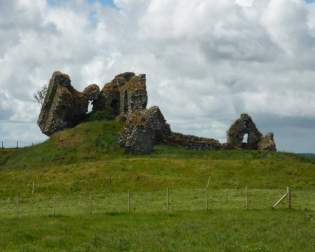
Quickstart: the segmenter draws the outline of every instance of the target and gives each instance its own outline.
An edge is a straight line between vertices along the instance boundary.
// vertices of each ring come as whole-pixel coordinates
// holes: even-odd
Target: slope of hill
[[[110,177],[120,182],[110,186],[112,190],[125,191],[129,189],[136,190],[149,190],[167,186],[188,188],[205,186],[210,175],[211,178],[210,188],[241,188],[247,186],[254,188],[283,188],[289,184],[298,188],[315,188],[315,160],[286,153],[261,152],[253,151],[195,151],[169,146],[157,146],[154,155],[133,156],[125,154],[118,144],[118,138],[122,125],[115,121],[91,121],[79,125],[75,128],[66,130],[56,134],[43,144],[21,149],[9,149],[0,151],[0,187],[7,187],[0,194],[0,198],[14,193],[27,194],[25,187],[32,181],[37,181],[46,188],[46,193],[70,193],[74,190],[78,192],[104,190],[104,181]]]
[[[149,155],[134,156],[125,154],[118,144],[118,138],[122,125],[115,121],[97,120],[83,123],[74,128],[57,133],[44,143],[29,148],[0,150],[0,233],[0,251],[209,251],[209,247],[216,251],[313,251],[311,231],[314,227],[313,210],[300,210],[306,208],[315,209],[313,202],[315,185],[315,162],[312,158],[286,153],[247,151],[195,151],[169,146],[157,146],[155,152]],[[280,212],[270,210],[271,206],[283,193],[288,185],[293,187],[293,206],[295,211],[283,210],[287,206],[282,204]],[[249,189],[249,211],[243,211],[244,189],[247,185]],[[166,193],[168,187],[170,191],[170,209],[167,213]],[[210,210],[206,213],[204,188],[208,185],[207,203]],[[128,203],[131,208],[132,214],[128,214]],[[131,191],[131,203],[127,200]]]

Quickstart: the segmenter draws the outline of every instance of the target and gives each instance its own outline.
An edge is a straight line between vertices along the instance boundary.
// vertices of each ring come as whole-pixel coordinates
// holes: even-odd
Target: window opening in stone
[[[246,133],[245,135],[244,133],[243,140],[243,144],[248,144],[248,133]]]
[[[88,108],[87,114],[88,113],[92,112],[93,108],[93,106],[92,101],[89,101]]]

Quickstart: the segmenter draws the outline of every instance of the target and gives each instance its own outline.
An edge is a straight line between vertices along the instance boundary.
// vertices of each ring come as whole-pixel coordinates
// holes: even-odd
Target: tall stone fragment
[[[148,124],[153,131],[154,137],[154,143],[156,144],[165,143],[167,137],[170,136],[171,132],[170,126],[165,119],[161,111],[158,106],[154,106],[150,108],[146,110],[145,109],[144,115]]]
[[[255,149],[259,148],[258,147],[258,144],[262,138],[262,134],[260,132],[257,128],[251,117],[247,114],[242,114],[240,118],[235,121],[230,128],[227,133],[227,145],[233,148]],[[247,139],[245,139],[245,136],[247,136]]]
[[[149,153],[153,151],[153,145],[166,142],[167,137],[171,134],[170,126],[167,123],[163,115],[158,107],[153,107],[147,110],[139,110],[132,113],[128,115],[125,127],[121,134],[120,139],[120,145],[125,148],[128,153],[138,154],[142,154]]]
[[[121,115],[126,116],[130,113],[141,110],[146,109],[147,104],[147,100],[146,81],[145,75],[136,75],[131,72],[127,72],[118,75],[110,82],[105,85],[100,94],[98,98],[93,104],[93,110],[96,111],[104,110],[108,111],[112,111],[113,115],[116,116]]]
[[[146,86],[146,75],[142,74],[137,76],[136,75],[126,82],[126,84],[120,86],[120,99],[121,103],[120,108],[121,113],[127,114],[130,113],[141,110],[146,109],[147,103],[148,102]]]
[[[73,127],[84,119],[88,109],[88,99],[83,93],[79,92],[72,87],[70,77],[67,75],[58,71],[54,72],[49,82],[48,90],[38,119],[38,124],[42,132],[48,136],[49,136],[58,131],[68,128]]]

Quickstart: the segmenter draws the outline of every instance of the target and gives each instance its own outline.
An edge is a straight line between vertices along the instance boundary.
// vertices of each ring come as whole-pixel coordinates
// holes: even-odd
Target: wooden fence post
[[[55,208],[56,200],[54,195],[52,198],[52,209],[53,211],[52,216],[55,217],[56,215],[56,209]]]
[[[92,216],[93,214],[93,200],[91,192],[89,195],[89,210],[91,211],[89,211]]]
[[[246,185],[245,190],[245,209],[248,209],[248,188]]]
[[[131,201],[130,192],[128,189],[128,212],[130,215],[131,205]]]
[[[292,200],[291,193],[291,189],[288,185],[287,189],[288,201],[288,208],[291,209],[292,207]]]
[[[133,213],[136,213],[136,194],[134,191],[131,196],[132,196],[132,203]]]
[[[19,142],[17,141],[16,149],[17,148],[18,150],[19,146]]]
[[[35,183],[33,179],[32,188],[32,196],[35,192]]]
[[[208,211],[208,190],[206,187],[205,193],[205,197],[206,207],[206,211]]]
[[[168,212],[170,208],[169,204],[170,206],[169,193],[169,188],[167,188],[167,210]]]
[[[4,144],[3,140],[1,145],[2,149],[4,149]]]
[[[287,192],[274,204],[272,208],[276,208],[287,196],[288,199],[288,207],[291,208],[291,191],[289,185],[287,188]]]
[[[19,210],[20,206],[20,201],[19,194],[16,199],[16,212],[18,219],[20,215],[19,211],[20,212]]]

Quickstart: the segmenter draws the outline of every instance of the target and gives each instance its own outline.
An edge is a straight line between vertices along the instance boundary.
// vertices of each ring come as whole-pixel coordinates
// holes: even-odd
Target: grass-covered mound
[[[54,134],[48,141],[34,146],[20,149],[8,149],[0,151],[0,167],[11,168],[33,168],[39,166],[50,166],[73,163],[85,162],[89,160],[98,160],[106,158],[112,158],[122,153],[117,141],[119,133],[122,127],[121,123],[115,121],[95,120],[96,121],[85,122],[72,129],[68,129]]]
[[[195,151],[169,146],[157,146],[154,153],[150,155],[134,156],[125,154],[118,144],[119,133],[123,126],[119,122],[94,115],[90,120],[75,127],[56,134],[44,143],[26,148],[0,150],[0,234],[0,251],[312,251],[314,242],[312,235],[315,212],[304,208],[315,209],[313,201],[315,185],[315,162],[310,158],[304,158],[293,154],[250,151]],[[287,184],[293,187],[293,210],[271,211],[271,206],[283,193]],[[249,188],[249,210],[243,210],[245,185]],[[205,197],[204,188],[208,184],[209,211],[205,212]],[[170,189],[170,213],[166,212],[166,188]],[[131,191],[131,215],[127,215],[128,191]]]
[[[210,188],[218,189],[223,188],[241,188],[245,187],[270,189],[275,188],[283,188],[288,185],[298,188],[309,189],[315,188],[315,165],[312,159],[300,157],[292,154],[250,151],[194,151],[176,147],[166,146],[157,146],[154,153],[150,155],[134,156],[125,154],[118,144],[118,138],[122,125],[119,121],[97,120],[83,123],[74,128],[57,133],[44,143],[34,146],[25,148],[0,150],[0,197],[17,194],[27,195],[31,191],[25,189],[34,181],[42,186],[38,193],[47,194],[65,194],[83,192],[97,192],[101,190],[122,191],[131,190],[142,191],[155,190],[169,186],[175,188],[197,188],[204,187],[211,175]],[[114,182],[110,184],[105,183],[109,178]]]

